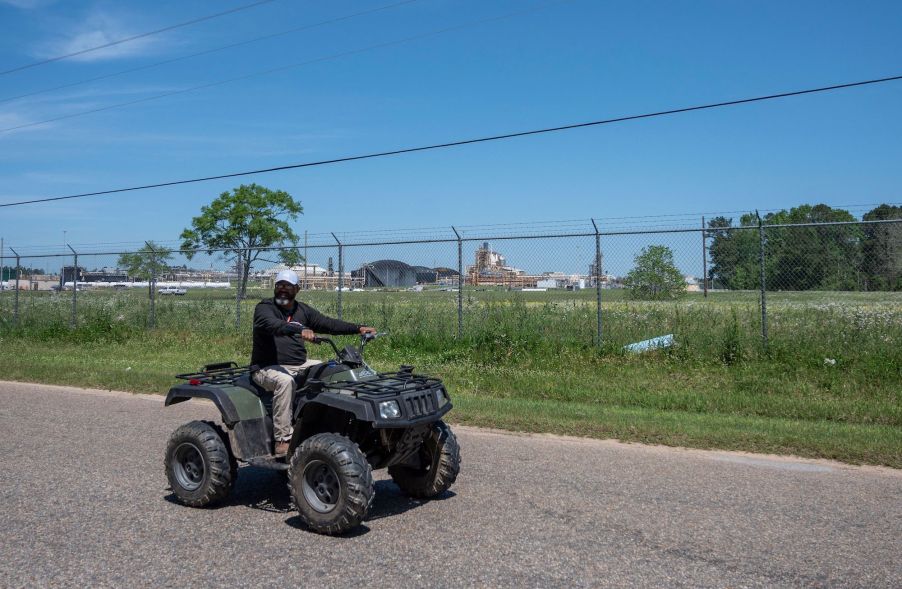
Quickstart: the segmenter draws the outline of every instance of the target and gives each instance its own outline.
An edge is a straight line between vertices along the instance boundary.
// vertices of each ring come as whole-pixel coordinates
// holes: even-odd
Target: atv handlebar
[[[374,333],[365,333],[360,335],[361,342],[360,349],[361,355],[366,344],[380,337],[388,335],[388,332],[378,332]],[[315,336],[311,342],[312,343],[318,345],[325,343],[329,344],[335,352],[337,358],[341,358],[341,354],[337,346],[333,340],[327,337]]]
[[[332,339],[324,337],[315,336],[311,343],[318,345],[325,343],[328,343],[332,347],[335,352],[336,356],[339,356],[339,351],[336,345]]]
[[[375,339],[388,335],[388,332],[375,332],[371,333],[367,333],[361,334],[361,340],[362,344],[364,344]]]

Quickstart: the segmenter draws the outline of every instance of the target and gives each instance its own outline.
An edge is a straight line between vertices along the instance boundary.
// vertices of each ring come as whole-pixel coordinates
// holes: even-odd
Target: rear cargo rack
[[[200,372],[180,374],[176,375],[177,379],[192,381],[198,381],[204,384],[233,384],[240,377],[251,372],[256,370],[257,366],[251,366],[239,367],[234,363],[209,366]]]
[[[398,372],[379,373],[377,379],[362,381],[346,381],[330,383],[323,383],[323,388],[349,390],[357,393],[382,394],[393,394],[406,393],[430,390],[441,386],[441,379],[418,375],[414,375],[407,371]]]

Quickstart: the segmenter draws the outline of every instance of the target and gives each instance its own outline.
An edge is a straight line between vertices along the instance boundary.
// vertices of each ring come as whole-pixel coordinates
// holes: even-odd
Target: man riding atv
[[[226,499],[238,477],[239,463],[286,471],[292,500],[304,525],[318,533],[339,534],[354,528],[366,518],[375,496],[374,470],[385,469],[401,491],[413,497],[428,499],[443,494],[456,481],[460,468],[460,448],[450,427],[441,419],[452,409],[450,395],[440,379],[416,373],[412,365],[401,365],[396,372],[378,372],[364,362],[364,347],[382,335],[371,328],[328,318],[308,306],[294,302],[297,291],[297,275],[288,271],[278,273],[273,299],[261,301],[255,309],[252,365],[243,367],[232,361],[205,365],[200,371],[176,375],[182,383],[171,386],[164,405],[168,406],[192,399],[209,399],[217,408],[222,423],[194,420],[177,428],[167,442],[164,462],[167,478],[176,498],[187,506],[204,507]],[[336,356],[332,361],[301,371],[308,362],[303,341],[330,345]],[[341,349],[329,338],[316,336],[313,330],[339,334],[360,334],[360,344]]]
[[[275,443],[274,456],[283,456],[287,454],[293,433],[292,420],[292,403],[297,385],[294,377],[302,370],[321,362],[308,359],[304,341],[313,342],[317,332],[339,335],[360,334],[372,334],[377,331],[373,328],[328,317],[306,304],[297,302],[295,298],[299,290],[297,274],[290,270],[283,270],[277,273],[273,298],[265,299],[256,305],[253,324],[253,343],[251,363],[262,368],[253,373],[253,380],[264,389],[273,393],[272,413]]]

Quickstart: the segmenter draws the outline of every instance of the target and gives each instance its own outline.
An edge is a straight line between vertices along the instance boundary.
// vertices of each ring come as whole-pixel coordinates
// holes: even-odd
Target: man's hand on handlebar
[[[299,334],[302,339],[308,342],[317,344],[322,343],[321,339],[310,329],[305,327]],[[362,326],[359,329],[360,335],[373,337],[377,335],[377,331],[374,327]]]

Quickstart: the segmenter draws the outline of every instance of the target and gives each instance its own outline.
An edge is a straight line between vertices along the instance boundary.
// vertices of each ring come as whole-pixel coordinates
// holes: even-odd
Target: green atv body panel
[[[249,460],[255,457],[270,455],[272,446],[272,421],[261,398],[246,388],[230,384],[205,384],[193,385],[189,383],[175,386],[170,389],[165,402],[166,406],[182,402],[192,398],[209,399],[216,406],[228,431],[231,451],[238,460]]]
[[[379,374],[364,366],[351,368],[336,361],[310,368],[305,384],[298,390],[294,400],[295,437],[291,442],[296,445],[308,433],[319,427],[316,422],[328,414],[343,416],[344,424],[349,419],[366,424],[372,430],[402,430],[418,428],[441,418],[452,407],[447,393],[438,379],[414,376],[411,371]],[[237,367],[179,376],[188,382],[171,387],[165,402],[166,407],[194,398],[211,400],[216,406],[227,429],[231,451],[236,459],[248,462],[258,458],[271,456],[274,442],[271,411],[272,395],[254,383],[248,369],[242,369]],[[391,418],[380,416],[379,405],[386,402],[396,403],[401,415]]]

